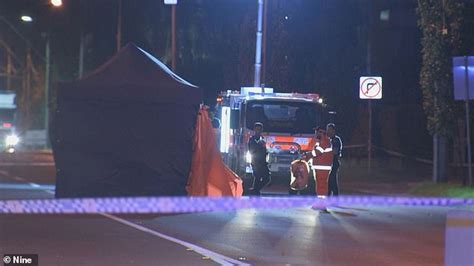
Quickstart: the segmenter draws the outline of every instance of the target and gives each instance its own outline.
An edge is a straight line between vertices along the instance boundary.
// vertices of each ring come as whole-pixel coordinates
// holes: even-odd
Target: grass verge
[[[411,189],[410,192],[411,195],[420,196],[430,196],[449,197],[472,198],[474,198],[474,188],[465,186],[464,187],[458,184],[453,184],[449,183],[439,184],[429,182],[425,182]]]

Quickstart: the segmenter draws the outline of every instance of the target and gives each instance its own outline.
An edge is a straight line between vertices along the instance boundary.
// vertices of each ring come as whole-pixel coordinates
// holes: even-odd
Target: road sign
[[[454,96],[455,100],[465,100],[469,97],[469,100],[474,100],[474,56],[468,56],[466,61],[466,56],[462,56],[458,57],[453,57],[453,70],[454,92]],[[465,77],[467,73],[467,78]]]
[[[382,77],[360,77],[360,84],[359,91],[360,99],[381,99],[382,97]]]
[[[164,0],[164,4],[171,5],[176,5],[177,4],[177,0]]]

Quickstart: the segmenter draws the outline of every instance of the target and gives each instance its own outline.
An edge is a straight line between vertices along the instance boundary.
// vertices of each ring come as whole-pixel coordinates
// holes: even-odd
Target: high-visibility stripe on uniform
[[[332,166],[320,165],[313,165],[312,168],[314,170],[331,170],[332,168]]]
[[[318,146],[314,148],[322,153],[324,153],[324,149],[322,147]]]
[[[315,157],[318,155],[316,153],[313,149],[312,154],[312,156]]]
[[[323,151],[323,153],[332,152],[332,147],[328,148]]]

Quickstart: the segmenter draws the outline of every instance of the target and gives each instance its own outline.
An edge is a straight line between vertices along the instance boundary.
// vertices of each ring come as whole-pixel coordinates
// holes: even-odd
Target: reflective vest
[[[313,157],[314,157],[312,163],[313,167],[311,167],[315,170],[326,170],[330,171],[331,169],[333,159],[332,146],[329,137],[325,136],[324,136],[319,140],[317,140],[312,153]]]

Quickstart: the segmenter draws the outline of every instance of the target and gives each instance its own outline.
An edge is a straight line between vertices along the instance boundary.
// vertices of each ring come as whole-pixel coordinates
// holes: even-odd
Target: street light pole
[[[267,20],[268,4],[268,0],[264,0],[263,22],[263,26],[262,43],[262,57],[261,76],[261,83],[264,84],[266,83],[266,64],[267,66],[266,59],[267,55],[266,54],[267,34]]]
[[[368,5],[368,10],[367,8],[368,16],[367,36],[366,67],[367,76],[371,76],[371,68],[372,62],[371,47],[372,45],[371,41],[372,28],[372,5],[371,0],[369,0]],[[371,175],[372,161],[372,100],[368,98],[368,140],[367,144],[368,158],[368,174]]]
[[[79,55],[79,60],[78,73],[78,77],[79,79],[82,78],[84,69],[84,34],[81,30],[80,36],[80,40]]]
[[[167,5],[171,5],[171,27],[170,32],[171,30],[171,68],[173,72],[176,72],[176,5],[178,4],[178,0],[164,0],[164,4]]]
[[[117,53],[119,51],[121,47],[122,29],[122,0],[118,0],[118,13],[117,24],[116,43],[116,49]]]
[[[49,29],[45,36],[46,40],[45,47],[45,76],[44,105],[45,110],[44,111],[44,116],[45,138],[45,148],[49,148],[49,115],[50,107],[49,109],[50,93],[50,80],[51,60],[50,37],[50,31]],[[51,0],[50,2],[54,8],[60,8],[62,5],[62,0]],[[48,28],[51,24],[51,21],[48,22]]]
[[[263,8],[263,0],[258,0],[258,15],[257,24],[256,43],[255,64],[254,83],[254,87],[260,87],[261,85],[261,62],[262,54],[261,56],[262,50],[262,40]]]
[[[48,144],[49,128],[49,102],[50,80],[50,38],[49,33],[46,37],[45,58],[46,63],[45,64],[45,86],[44,95],[45,99],[44,103],[45,111],[44,109],[45,125],[44,123],[46,139],[45,144],[46,148],[50,145]]]
[[[172,4],[171,7],[171,50],[172,56],[171,60],[172,70],[174,73],[176,70],[176,4]]]
[[[78,79],[82,78],[84,70],[84,48],[85,44],[84,35],[84,27],[83,25],[85,20],[84,17],[87,13],[87,10],[84,10],[87,8],[86,3],[82,0],[80,0],[79,5],[80,26],[80,33],[79,48],[79,52]]]
[[[7,65],[6,69],[7,77],[7,81],[6,86],[7,90],[11,90],[11,77],[13,73],[12,61],[12,57],[10,52],[9,49],[6,49]]]

